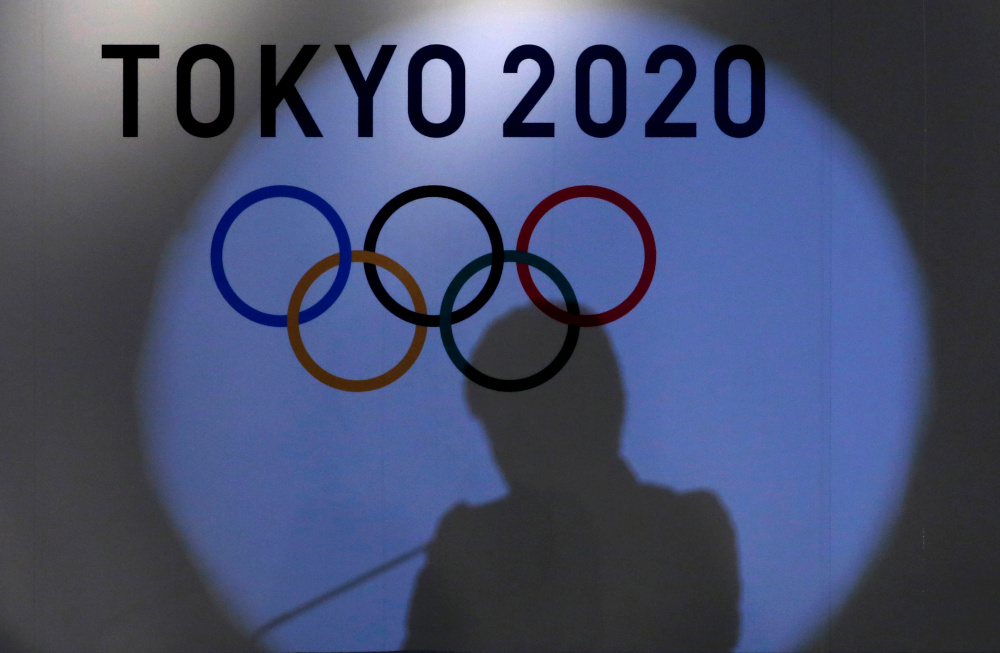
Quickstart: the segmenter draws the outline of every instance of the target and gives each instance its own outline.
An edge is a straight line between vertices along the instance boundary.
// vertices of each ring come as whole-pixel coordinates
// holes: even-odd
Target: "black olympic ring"
[[[376,215],[369,227],[363,249],[375,253],[378,238],[384,225],[394,213],[407,204],[419,199],[434,197],[452,200],[468,208],[481,222],[486,230],[491,245],[490,270],[483,288],[469,303],[452,314],[452,323],[460,322],[473,315],[489,301],[498,286],[502,276],[504,261],[504,249],[500,229],[490,212],[477,200],[467,193],[451,187],[440,185],[426,185],[410,189],[389,200]],[[394,315],[406,322],[417,326],[440,327],[440,315],[421,314],[406,308],[393,299],[381,282],[375,265],[364,263],[366,277],[372,291],[381,304]]]

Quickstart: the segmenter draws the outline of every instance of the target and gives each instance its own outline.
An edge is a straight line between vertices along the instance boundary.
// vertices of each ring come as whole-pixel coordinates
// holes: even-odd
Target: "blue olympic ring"
[[[331,288],[313,305],[300,313],[300,323],[305,323],[317,317],[329,309],[338,298],[346,285],[350,270],[351,254],[351,244],[345,224],[332,206],[316,194],[302,188],[288,185],[273,185],[251,191],[233,203],[223,216],[214,232],[210,254],[212,274],[219,291],[230,306],[249,320],[266,326],[287,327],[288,321],[287,314],[270,314],[251,307],[239,297],[228,281],[223,264],[223,247],[229,230],[236,219],[244,210],[263,200],[282,197],[300,200],[317,209],[332,226],[337,238],[341,262]]]

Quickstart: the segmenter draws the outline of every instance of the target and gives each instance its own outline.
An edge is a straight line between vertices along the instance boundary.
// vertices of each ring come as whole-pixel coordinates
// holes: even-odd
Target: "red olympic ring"
[[[589,197],[603,200],[613,204],[626,213],[636,226],[641,236],[644,253],[644,263],[638,283],[625,300],[613,308],[602,313],[574,315],[550,303],[539,291],[532,278],[529,266],[520,262],[516,264],[519,279],[523,288],[533,304],[549,317],[564,324],[585,327],[600,326],[619,319],[635,307],[644,296],[651,284],[656,264],[656,247],[651,227],[645,217],[635,204],[621,194],[603,187],[591,185],[580,185],[566,188],[551,194],[536,206],[525,220],[517,240],[516,249],[527,253],[533,231],[543,216],[556,206],[571,199]]]

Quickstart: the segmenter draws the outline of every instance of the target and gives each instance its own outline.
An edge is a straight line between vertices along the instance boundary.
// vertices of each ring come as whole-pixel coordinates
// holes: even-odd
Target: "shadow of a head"
[[[734,534],[724,506],[710,491],[683,493],[638,482],[619,455],[626,399],[616,357],[607,334],[600,328],[581,329],[577,348],[563,370],[542,385],[520,392],[497,392],[468,382],[465,392],[469,407],[485,427],[497,464],[511,487],[510,495],[484,505],[457,504],[442,519],[411,600],[405,648],[426,650],[675,651],[731,650],[739,638],[739,576]],[[500,378],[524,378],[545,367],[560,348],[567,329],[530,306],[508,313],[488,328],[471,360],[483,373]]]
[[[581,329],[577,346],[565,367],[551,379],[537,387],[519,392],[496,392],[467,381],[465,392],[468,406],[485,428],[498,466],[513,491],[521,489],[551,489],[570,490],[586,485],[622,464],[618,455],[625,407],[625,393],[616,357],[609,338],[601,327]],[[474,351],[471,362],[479,370],[499,378],[522,378],[540,370],[552,360],[562,345],[567,328],[529,305],[509,312],[491,325]]]

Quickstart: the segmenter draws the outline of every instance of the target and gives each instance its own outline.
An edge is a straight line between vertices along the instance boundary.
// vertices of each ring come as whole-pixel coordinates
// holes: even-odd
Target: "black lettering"
[[[234,118],[235,84],[234,64],[227,52],[217,45],[201,44],[190,48],[183,53],[177,63],[177,75],[176,112],[179,123],[190,134],[203,138],[215,137],[225,132],[231,124]],[[194,117],[191,108],[191,74],[194,64],[204,59],[212,60],[218,67],[220,72],[220,99],[219,112],[216,118],[206,123],[201,122]]]
[[[536,122],[528,123],[524,121],[554,80],[554,63],[548,52],[539,46],[527,44],[517,47],[511,51],[505,61],[503,70],[505,74],[517,73],[521,62],[528,59],[535,61],[539,67],[539,75],[528,91],[503,124],[503,137],[554,137],[554,122]]]
[[[420,133],[428,137],[439,138],[447,136],[455,132],[463,123],[465,115],[465,96],[466,90],[464,61],[458,52],[446,45],[434,44],[419,49],[410,60],[408,70],[408,113],[411,124]],[[451,70],[451,110],[448,117],[440,123],[434,123],[426,119],[423,112],[422,77],[424,67],[431,59],[439,59],[445,62]]]
[[[363,74],[350,45],[335,45],[336,50],[342,61],[349,78],[358,97],[358,137],[373,137],[373,97],[382,79],[396,47],[395,45],[382,45],[367,78]]]
[[[646,74],[658,74],[664,61],[675,60],[681,65],[681,76],[645,124],[645,137],[697,137],[697,123],[668,123],[667,119],[693,85],[696,77],[696,63],[689,51],[679,45],[665,45],[656,49],[650,56],[646,65]]]
[[[626,119],[626,62],[618,50],[608,45],[594,45],[585,49],[578,58],[576,69],[576,113],[577,121],[582,131],[593,137],[604,138],[614,135],[622,128]],[[593,63],[600,59],[608,61],[612,69],[612,109],[610,118],[604,124],[594,121],[590,112],[590,101],[591,95],[590,74]]]
[[[714,78],[715,86],[714,110],[716,122],[722,132],[733,138],[744,138],[755,134],[761,127],[764,121],[766,112],[765,101],[765,65],[763,59],[757,50],[748,45],[739,44],[730,46],[722,51],[716,61]],[[746,61],[750,68],[750,115],[744,123],[736,123],[730,118],[729,109],[730,90],[729,85],[729,70],[732,63],[741,59]]]
[[[123,59],[123,101],[122,105],[123,119],[123,137],[137,137],[138,133],[138,59],[143,58],[159,59],[159,45],[127,45],[105,44],[102,48],[102,58]]]
[[[282,101],[286,102],[300,128],[307,137],[320,137],[323,136],[294,85],[318,49],[320,45],[304,45],[279,81],[275,82],[276,75],[276,45],[261,45],[261,137],[272,137],[276,136],[276,110]]]

